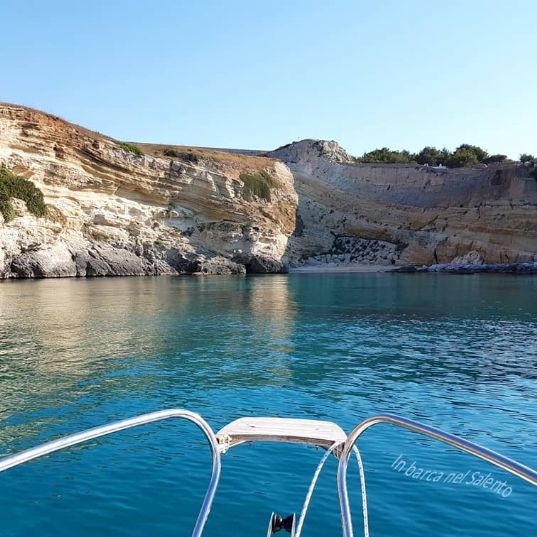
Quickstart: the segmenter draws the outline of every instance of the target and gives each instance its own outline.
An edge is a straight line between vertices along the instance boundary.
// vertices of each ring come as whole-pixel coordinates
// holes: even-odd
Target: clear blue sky
[[[0,70],[0,100],[33,106],[120,139],[209,146],[269,149],[302,138],[336,139],[354,155],[381,146],[416,150],[428,144],[451,148],[461,143],[473,143],[516,158],[520,152],[537,152],[537,2],[533,0],[227,0],[127,0],[0,0],[2,39]]]

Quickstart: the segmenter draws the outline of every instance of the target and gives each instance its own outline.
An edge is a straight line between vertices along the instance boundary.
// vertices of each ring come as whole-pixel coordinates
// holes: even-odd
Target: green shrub
[[[13,206],[9,200],[0,199],[0,212],[2,213],[5,222],[8,222],[12,220],[16,217],[16,214]]]
[[[42,193],[32,182],[25,179],[14,174],[5,167],[0,167],[0,210],[6,222],[14,219],[16,214],[10,199],[15,198],[23,200],[26,204],[28,211],[38,217],[46,216],[47,210]]]
[[[425,146],[416,156],[416,160],[418,164],[425,165],[433,166],[446,165],[450,155],[450,152],[446,149],[439,150],[435,147],[429,146]]]
[[[474,154],[476,162],[483,162],[488,156],[488,152],[480,147],[475,145],[467,144],[461,144],[457,149],[456,147],[455,153],[458,151],[467,151]]]
[[[413,154],[406,150],[399,151],[395,150],[390,150],[387,146],[364,154],[359,160],[364,163],[379,163],[396,164],[411,163],[416,161],[416,155]]]
[[[123,142],[119,142],[118,144],[124,151],[137,155],[143,155],[143,151],[137,146],[133,144]]]
[[[501,162],[507,158],[505,155],[493,155],[489,157],[488,152],[478,146],[467,144],[462,144],[452,152],[446,149],[440,150],[431,146],[424,147],[421,151],[416,154],[412,153],[407,150],[392,150],[386,147],[374,150],[370,152],[364,153],[362,157],[358,159],[359,162],[368,163],[403,164],[409,164],[416,163],[424,165],[436,166],[442,165],[454,168],[475,165],[481,163]]]
[[[271,175],[267,171],[263,170],[258,172],[247,172],[241,173],[239,178],[244,184],[242,195],[245,200],[250,201],[255,197],[263,199],[267,201],[271,201],[271,190],[274,185],[274,181]]]
[[[463,167],[470,166],[474,166],[480,162],[475,152],[470,149],[459,146],[449,157],[447,163],[448,167],[453,168]]]
[[[191,152],[183,152],[177,151],[173,149],[168,149],[164,151],[164,155],[170,157],[174,158],[178,158],[185,161],[196,163],[198,163],[199,159],[195,153]]]

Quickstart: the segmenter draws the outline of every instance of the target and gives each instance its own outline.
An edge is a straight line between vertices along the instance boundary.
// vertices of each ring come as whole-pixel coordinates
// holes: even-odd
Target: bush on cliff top
[[[0,167],[0,210],[6,222],[14,219],[16,214],[10,199],[15,198],[23,200],[26,204],[28,210],[34,215],[41,218],[47,214],[47,210],[42,193],[32,182],[25,179],[14,174],[5,167]]]
[[[271,201],[271,190],[274,185],[274,181],[271,175],[266,170],[262,170],[258,172],[249,172],[241,173],[239,178],[244,184],[242,195],[247,201],[252,201],[254,196],[263,199],[267,201]]]
[[[173,158],[178,158],[184,161],[195,163],[198,163],[199,159],[197,155],[190,151],[177,151],[173,149],[167,149],[164,151],[164,155]]]
[[[387,149],[386,147],[366,153],[358,160],[365,163],[376,163],[399,164],[417,163],[424,165],[437,166],[441,165],[453,168],[470,166],[482,163],[490,164],[491,163],[504,161],[507,157],[504,155],[495,155],[489,156],[487,151],[478,146],[467,144],[462,144],[452,152],[445,148],[440,150],[434,147],[428,146],[424,148],[418,153],[412,153],[406,150],[399,151]]]
[[[425,146],[420,152],[416,154],[416,163],[424,165],[426,164],[431,166],[446,165],[449,158],[451,154],[449,150],[445,149],[440,150],[435,147],[429,146]]]
[[[118,142],[118,144],[124,151],[138,155],[143,155],[143,151],[137,146],[136,145],[124,142]]]
[[[365,163],[386,163],[390,164],[407,163],[415,162],[416,156],[405,150],[401,151],[391,150],[387,147],[383,147],[364,154],[359,160]]]

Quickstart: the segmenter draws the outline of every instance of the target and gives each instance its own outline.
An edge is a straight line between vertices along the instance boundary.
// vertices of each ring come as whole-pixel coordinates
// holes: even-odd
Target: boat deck
[[[270,441],[300,443],[328,448],[335,444],[344,443],[347,437],[346,433],[334,422],[300,419],[263,417],[244,417],[236,420],[228,424],[215,434],[222,453],[232,447],[246,442],[263,441]]]

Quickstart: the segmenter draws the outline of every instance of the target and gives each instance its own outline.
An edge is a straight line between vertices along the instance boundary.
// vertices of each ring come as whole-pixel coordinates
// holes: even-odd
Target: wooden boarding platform
[[[347,435],[337,424],[331,422],[314,420],[266,417],[247,417],[238,419],[224,426],[216,435],[221,452],[225,452],[230,448],[246,442],[265,441],[300,443],[327,448],[331,447],[334,443],[342,443],[346,441]]]

